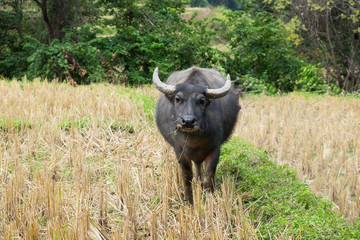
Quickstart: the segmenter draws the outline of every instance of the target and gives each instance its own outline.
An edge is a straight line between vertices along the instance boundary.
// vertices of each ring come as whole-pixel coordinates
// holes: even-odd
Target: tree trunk
[[[332,42],[331,35],[330,37],[329,20],[329,11],[331,10],[326,10],[325,27],[326,25],[326,38],[328,42],[330,51],[331,59],[332,64],[335,69],[336,75],[336,80],[337,86],[340,86],[341,82],[342,83],[340,71],[336,61],[336,57],[334,52],[334,48]]]
[[[38,0],[33,0],[40,8],[42,13],[43,19],[46,25],[48,32],[48,41],[49,45],[54,39],[59,39],[60,41],[64,38],[65,34],[62,30],[64,26],[65,12],[65,4],[63,0],[53,0],[51,5],[49,7],[49,4],[47,0],[41,0],[41,2]],[[48,13],[51,13],[51,18],[50,18]]]

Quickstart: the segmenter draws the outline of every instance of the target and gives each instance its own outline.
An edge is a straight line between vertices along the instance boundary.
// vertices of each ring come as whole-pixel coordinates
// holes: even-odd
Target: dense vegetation
[[[20,77],[26,75],[31,79],[38,77],[80,84],[103,81],[133,85],[143,84],[151,82],[151,73],[156,66],[160,67],[161,77],[165,78],[169,73],[195,65],[203,67],[213,67],[231,74],[233,81],[247,91],[275,93],[279,91],[286,92],[295,90],[339,93],[343,91],[353,92],[358,90],[360,82],[359,65],[360,57],[359,16],[360,4],[356,1],[327,0],[316,4],[309,0],[285,1],[281,0],[197,1],[123,0],[119,1],[109,0],[94,1],[88,0],[61,1],[56,0],[0,0],[2,7],[0,11],[0,74],[7,78]],[[224,5],[235,11],[223,9],[219,15],[208,19],[183,19],[186,6],[213,6]]]

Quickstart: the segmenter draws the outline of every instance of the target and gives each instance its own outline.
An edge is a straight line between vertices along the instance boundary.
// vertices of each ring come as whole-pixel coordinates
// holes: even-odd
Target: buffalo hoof
[[[183,199],[185,199],[183,200],[189,203],[192,205],[193,205],[193,196],[192,191],[185,191]]]
[[[201,183],[203,189],[208,190],[211,192],[214,192],[214,182],[213,178],[205,177],[205,179],[202,184]]]
[[[193,197],[191,196],[192,197],[186,196],[184,196],[184,201],[192,205],[193,205]]]

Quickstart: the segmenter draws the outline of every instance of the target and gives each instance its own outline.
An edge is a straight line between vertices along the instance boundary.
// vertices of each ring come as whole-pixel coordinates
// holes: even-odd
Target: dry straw
[[[193,208],[182,201],[183,188],[177,163],[172,150],[163,140],[143,107],[141,96],[146,96],[154,100],[158,94],[156,90],[147,88],[129,89],[117,86],[92,85],[74,88],[64,84],[41,83],[37,80],[31,83],[14,81],[10,82],[0,81],[0,235],[4,239],[180,239],[256,239],[255,230],[249,222],[247,212],[243,210],[241,197],[233,194],[233,185],[229,179],[225,179],[214,195],[203,193],[199,184],[194,184],[195,202]]]
[[[272,159],[280,164],[288,164],[292,168],[296,169],[298,177],[309,185],[316,194],[327,198],[336,204],[338,210],[342,211],[348,217],[359,217],[360,197],[360,100],[353,98],[325,96],[313,97],[308,97],[291,94],[283,97],[257,96],[242,99],[243,108],[235,134],[249,141],[260,148],[264,148],[272,152]]]

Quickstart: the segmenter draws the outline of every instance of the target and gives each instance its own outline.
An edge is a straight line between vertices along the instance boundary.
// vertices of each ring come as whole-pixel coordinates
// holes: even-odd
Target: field
[[[262,96],[248,97],[242,100],[244,106],[235,135],[245,139],[260,148],[267,149],[271,154],[272,159],[281,165],[286,164],[297,171],[297,177],[309,185],[315,194],[325,197],[335,204],[336,208],[351,218],[359,218],[360,204],[360,100],[355,98],[320,96],[308,97],[295,94],[283,97],[272,97]]]
[[[242,219],[242,215],[229,215],[229,204],[234,208],[240,208],[238,197],[230,195],[225,199],[220,197],[220,191],[203,204],[198,186],[195,197],[195,212],[183,202],[177,162],[171,149],[163,140],[156,129],[153,118],[153,109],[158,92],[152,88],[127,89],[122,87],[98,85],[73,88],[64,84],[21,83],[0,81],[0,140],[1,180],[0,233],[6,240],[18,237],[28,239],[87,239],[101,239],[105,237],[109,239],[141,239],[145,238],[182,239],[205,238],[222,239],[227,230],[227,223],[223,220],[229,218]],[[237,222],[239,226],[234,226],[232,231],[252,237],[253,231],[250,225],[243,230],[243,225],[247,226],[246,220]],[[230,187],[228,183],[221,186],[225,192]],[[212,211],[204,211],[205,207]]]
[[[214,194],[203,193],[199,184],[194,185],[195,196],[193,208],[183,201],[182,183],[173,150],[164,141],[156,129],[153,113],[158,92],[152,87],[134,88],[102,84],[74,87],[65,84],[17,81],[0,81],[0,236],[7,239],[243,239],[271,238],[286,239],[295,236],[305,236],[306,231],[313,232],[312,227],[320,228],[325,224],[327,237],[335,233],[357,234],[347,230],[351,224],[327,208],[339,209],[347,216],[356,218],[359,207],[358,171],[360,142],[358,135],[360,126],[360,103],[358,99],[325,96],[307,97],[294,94],[283,97],[251,96],[240,100],[243,107],[233,139],[224,148],[218,174],[217,186]],[[291,176],[295,168],[299,178],[309,184],[314,192],[331,200],[336,206],[319,200],[323,214],[317,223],[313,214],[308,218],[317,224],[304,225],[298,234],[293,223],[291,234],[287,232],[290,222],[270,229],[267,225],[276,216],[266,217],[274,209],[278,212],[283,210],[274,206],[268,211],[268,205],[262,205],[261,217],[258,213],[257,205],[265,201],[269,195],[259,197],[254,186],[232,173],[241,169],[243,176],[253,177],[260,187],[270,183],[256,169],[258,164],[263,171],[268,169],[275,184],[278,177],[282,182],[294,183],[301,192],[296,192],[296,202],[305,203],[306,207],[300,210],[312,214],[317,200]],[[290,167],[281,168],[267,162],[266,157],[269,153],[272,160]],[[236,136],[268,151],[260,151],[240,141]],[[325,219],[331,219],[331,227],[341,226],[341,230],[330,230]],[[236,165],[234,163],[243,159],[248,163]],[[268,233],[260,232],[263,225]],[[248,188],[242,187],[241,183],[246,183]],[[300,216],[305,223],[307,217]]]

